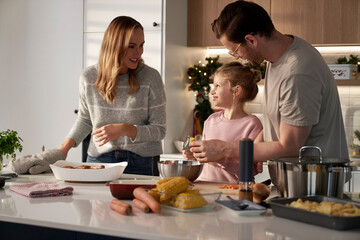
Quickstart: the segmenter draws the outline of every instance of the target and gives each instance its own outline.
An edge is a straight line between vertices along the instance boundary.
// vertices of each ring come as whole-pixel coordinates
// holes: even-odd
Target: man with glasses
[[[246,60],[254,66],[261,64],[264,60],[268,61],[264,84],[264,97],[263,102],[264,128],[254,142],[254,160],[260,162],[282,156],[294,156],[299,154],[299,149],[304,145],[320,147],[324,156],[333,157],[349,158],[339,97],[335,80],[327,65],[317,50],[304,40],[295,36],[285,35],[276,30],[267,12],[260,6],[254,3],[245,1],[237,1],[225,6],[220,15],[212,24],[213,31],[225,47],[230,50],[229,54],[237,59],[241,58]],[[198,161],[203,162],[209,162],[226,157],[239,157],[239,142],[226,142],[218,140],[208,140],[206,141],[197,141],[190,143],[191,150]]]

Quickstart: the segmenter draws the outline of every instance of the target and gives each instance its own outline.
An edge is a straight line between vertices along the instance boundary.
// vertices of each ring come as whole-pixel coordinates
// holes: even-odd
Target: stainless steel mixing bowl
[[[163,178],[179,176],[187,177],[186,178],[191,181],[195,181],[199,176],[203,168],[203,164],[196,161],[178,160],[162,160],[158,162],[158,167],[160,175]]]

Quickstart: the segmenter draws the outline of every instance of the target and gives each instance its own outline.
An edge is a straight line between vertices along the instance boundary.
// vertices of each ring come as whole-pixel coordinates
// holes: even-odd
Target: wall
[[[173,141],[184,139],[192,130],[192,111],[195,104],[195,99],[192,92],[187,90],[187,80],[186,73],[188,68],[200,59],[205,59],[206,51],[202,48],[187,48],[187,0],[167,0],[165,8],[165,29],[164,66],[164,75],[167,100],[167,131],[164,143],[164,153],[173,153],[177,152]]]
[[[42,144],[48,149],[58,147],[64,139],[76,118],[74,111],[78,104],[78,81],[82,67],[82,0],[10,0],[0,0],[0,108],[1,112],[0,123],[0,130],[12,129],[18,131],[19,135],[23,140],[23,154],[33,154],[41,151]],[[80,148],[70,152],[69,157],[75,159],[80,158],[81,154]]]

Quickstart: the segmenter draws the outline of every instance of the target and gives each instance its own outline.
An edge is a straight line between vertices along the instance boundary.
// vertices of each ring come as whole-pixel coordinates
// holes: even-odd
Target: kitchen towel
[[[72,195],[73,189],[72,187],[63,187],[58,184],[49,182],[36,182],[32,183],[14,185],[11,185],[9,189],[21,195],[33,198],[47,197],[51,197],[62,196]]]

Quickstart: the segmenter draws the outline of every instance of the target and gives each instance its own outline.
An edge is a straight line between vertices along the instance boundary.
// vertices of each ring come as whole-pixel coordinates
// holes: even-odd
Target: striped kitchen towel
[[[49,182],[33,182],[35,183],[30,183],[14,185],[11,185],[9,189],[21,195],[33,198],[47,197],[51,197],[62,196],[72,195],[73,189],[73,188],[69,186],[67,187],[59,186],[61,185],[55,183]]]

